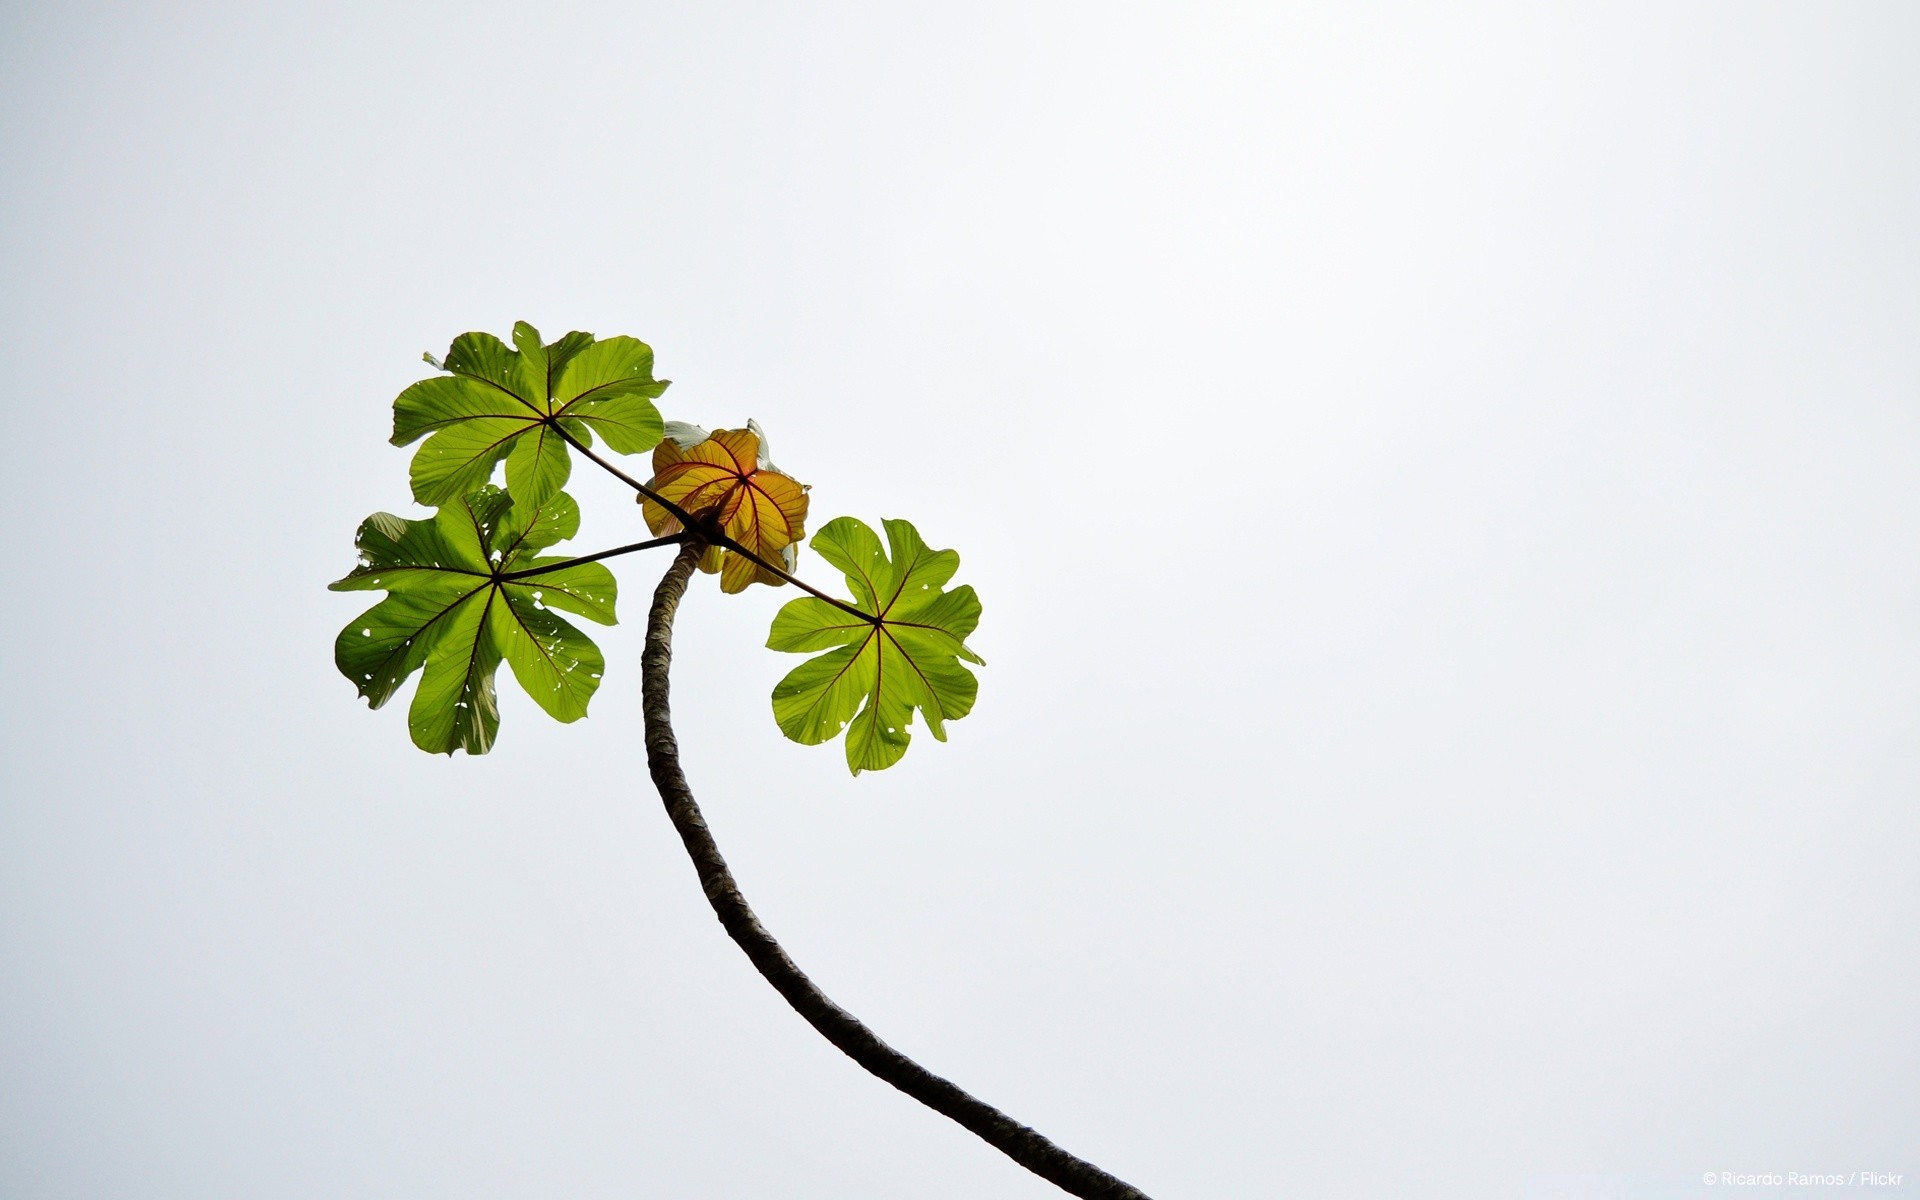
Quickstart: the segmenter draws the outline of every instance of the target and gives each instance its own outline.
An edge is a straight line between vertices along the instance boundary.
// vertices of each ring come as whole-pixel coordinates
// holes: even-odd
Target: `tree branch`
[[[658,586],[649,615],[642,665],[645,736],[650,773],[696,870],[703,891],[724,928],[773,987],[820,1034],[873,1075],[956,1122],[1031,1171],[1083,1200],[1149,1200],[1141,1191],[1076,1156],[893,1049],[850,1013],[838,1006],[809,979],[759,921],[739,889],[705,821],[679,765],[676,739],[670,724],[669,683],[672,621],[703,546],[690,536]]]

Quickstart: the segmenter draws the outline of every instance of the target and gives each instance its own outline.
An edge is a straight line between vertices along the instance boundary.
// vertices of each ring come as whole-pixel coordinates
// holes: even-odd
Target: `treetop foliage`
[[[791,583],[809,593],[778,610],[767,644],[772,650],[818,654],[789,672],[772,693],[773,715],[785,736],[809,745],[847,733],[846,758],[853,773],[889,767],[904,755],[916,711],[937,740],[973,706],[978,682],[962,662],[983,663],[965,643],[982,610],[971,586],[946,589],[960,562],[954,550],[932,550],[906,520],[885,520],[886,548],[870,527],[848,516],[830,521],[810,539],[818,555],[844,575],[851,599],[835,598],[794,575],[808,515],[810,488],[772,465],[760,426],[709,431],[685,422],[665,422],[654,403],[669,385],[653,377],[653,350],[637,339],[572,332],[548,344],[530,324],[519,322],[509,345],[488,333],[457,336],[444,359],[425,358],[443,372],[409,386],[394,401],[393,445],[421,442],[409,467],[413,498],[436,513],[422,520],[375,512],[355,537],[361,561],[332,590],[385,590],[388,596],[346,625],[336,640],[336,664],[372,708],[382,707],[417,670],[422,674],[408,714],[413,743],[428,752],[484,754],[492,747],[500,723],[494,675],[503,660],[539,707],[563,723],[582,718],[605,670],[600,649],[562,613],[614,625],[617,581],[602,560],[653,547],[698,541],[701,569],[719,575],[723,593]],[[578,532],[580,508],[564,491],[579,455],[633,486],[653,539],[578,557],[540,554]],[[653,478],[644,485],[595,450],[596,442],[621,456],[652,450]]]

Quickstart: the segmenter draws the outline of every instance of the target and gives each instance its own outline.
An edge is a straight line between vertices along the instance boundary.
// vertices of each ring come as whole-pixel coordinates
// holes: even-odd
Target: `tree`
[[[872,1074],[962,1125],[1022,1165],[1077,1197],[1145,1200],[1144,1194],[897,1052],[814,985],[758,920],[726,865],[681,770],[669,705],[672,624],[695,568],[718,575],[723,593],[790,584],[806,593],[778,610],[766,644],[773,650],[810,655],[773,689],[773,715],[787,738],[815,745],[842,735],[851,772],[886,769],[905,755],[915,712],[937,740],[974,706],[980,658],[965,644],[982,610],[971,586],[948,587],[961,561],[953,550],[933,550],[907,520],[883,521],[885,540],[854,517],[836,517],[811,536],[812,549],[844,575],[850,599],[831,596],[793,574],[808,515],[807,488],[772,465],[758,425],[714,431],[663,421],[654,403],[669,384],[652,376],[653,352],[634,338],[571,333],[550,344],[524,321],[514,326],[511,347],[485,332],[456,337],[435,375],[406,388],[394,402],[394,445],[425,439],[411,461],[412,496],[437,513],[419,521],[377,512],[359,526],[359,564],[332,589],[385,591],[387,596],[347,625],[336,640],[336,664],[374,709],[386,704],[417,670],[422,674],[408,714],[412,741],[425,752],[486,754],[499,731],[495,678],[502,661],[543,711],[565,723],[584,716],[606,666],[598,647],[561,613],[613,625],[618,587],[604,560],[659,547],[678,549],[653,594],[641,664],[648,768],[718,920],[768,982],[824,1037]],[[542,555],[578,532],[579,507],[564,491],[577,454],[633,487],[653,538],[581,556]],[[595,439],[620,456],[652,451],[653,476],[644,484],[594,448]],[[492,482],[504,463],[504,488]]]

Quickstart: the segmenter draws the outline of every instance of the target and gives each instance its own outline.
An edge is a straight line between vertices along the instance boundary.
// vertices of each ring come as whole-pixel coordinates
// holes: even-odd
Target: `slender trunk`
[[[728,869],[679,766],[676,740],[670,724],[669,677],[672,621],[702,547],[689,538],[657,588],[650,614],[642,663],[646,745],[651,775],[699,876],[702,888],[723,927],[767,980],[810,1025],[867,1071],[963,1126],[1023,1166],[1071,1194],[1089,1200],[1148,1200],[1144,1193],[1083,1160],[896,1051],[814,985],[757,919]]]

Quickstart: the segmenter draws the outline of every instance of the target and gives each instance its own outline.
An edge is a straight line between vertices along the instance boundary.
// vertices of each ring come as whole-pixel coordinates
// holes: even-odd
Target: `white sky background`
[[[624,625],[601,633],[610,673],[586,723],[554,725],[503,675],[503,734],[491,757],[431,759],[407,743],[404,698],[370,715],[331,665],[331,639],[374,596],[329,594],[365,513],[407,507],[406,452],[385,445],[391,399],[461,330],[633,333],[657,348],[668,416],[714,426],[761,419],[781,465],[813,485],[814,516],[910,517],[983,594],[981,702],[942,747],[922,733],[899,768],[850,780],[840,752],[782,741],[766,693],[797,659],[760,648],[781,594],[696,588],[678,634],[677,718],[690,776],[750,898],[822,986],[909,1053],[1158,1197],[1518,1197],[1538,1173],[1865,1169],[1920,1171],[1920,803],[1920,220],[1920,11],[1909,5],[987,6],[8,6],[0,22],[0,315],[10,362],[7,605],[0,840],[0,1194],[21,1198],[1042,1197],[1058,1193],[843,1060],[783,1006],[714,923],[643,771],[637,664],[645,599],[665,557],[622,560]],[[641,536],[619,488],[579,473],[584,552]]]

